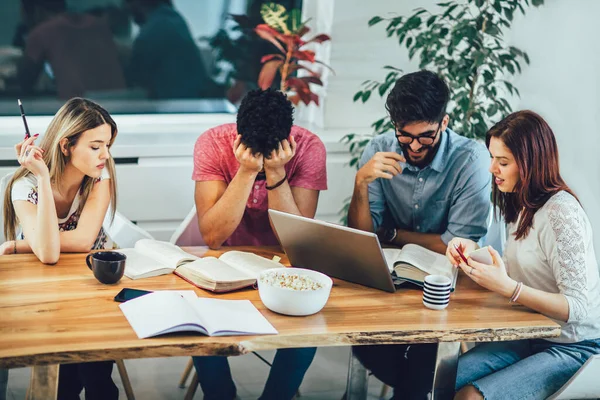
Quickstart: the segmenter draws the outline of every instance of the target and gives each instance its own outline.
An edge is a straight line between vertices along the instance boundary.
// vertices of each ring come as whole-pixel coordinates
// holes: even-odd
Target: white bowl
[[[274,268],[262,272],[259,277],[258,282],[259,295],[264,305],[272,311],[282,314],[294,316],[301,316],[310,315],[318,312],[323,308],[327,301],[334,281],[326,275],[319,272],[306,269],[296,268]],[[314,290],[296,290],[288,288],[274,286],[263,281],[264,276],[272,272],[294,275],[305,276],[321,284],[321,288]]]

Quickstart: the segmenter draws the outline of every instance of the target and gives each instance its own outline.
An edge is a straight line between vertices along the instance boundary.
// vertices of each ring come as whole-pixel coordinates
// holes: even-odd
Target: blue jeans
[[[394,395],[391,399],[418,400],[425,400],[433,385],[434,370],[438,344],[426,344],[407,345],[403,344],[395,345],[377,345],[353,346],[352,351],[366,369],[370,370],[372,374],[384,383],[394,388]]]
[[[556,343],[541,339],[516,341],[484,343],[467,352],[459,358],[456,385],[457,390],[467,385],[473,385],[487,399],[545,399],[560,389],[585,362],[590,356],[600,353],[600,339],[591,340],[567,344]]]
[[[79,400],[81,391],[85,388],[85,400],[118,400],[119,395],[119,391],[117,387],[114,383],[111,376],[113,368],[113,361],[102,361],[100,362],[93,362],[70,364],[62,364],[59,369],[58,392],[57,396],[58,400]]]
[[[260,399],[264,400],[277,399],[292,399],[296,393],[316,353],[316,348],[291,348],[277,350],[266,384]],[[193,360],[205,400],[228,400],[236,398],[236,388],[232,378],[230,368],[226,357],[220,356],[194,356]]]

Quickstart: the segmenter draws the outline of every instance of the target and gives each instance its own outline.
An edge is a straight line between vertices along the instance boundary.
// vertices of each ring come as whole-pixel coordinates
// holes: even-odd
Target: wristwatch
[[[391,243],[396,238],[397,234],[397,230],[396,228],[392,228],[390,229],[385,229],[383,232],[382,236],[382,240],[386,243]]]

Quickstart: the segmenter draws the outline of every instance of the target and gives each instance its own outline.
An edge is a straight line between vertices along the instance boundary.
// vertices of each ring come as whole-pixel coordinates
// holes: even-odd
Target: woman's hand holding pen
[[[448,244],[446,252],[446,256],[450,262],[453,266],[457,267],[464,261],[460,255],[459,251],[467,255],[478,248],[478,244],[471,240],[457,237],[454,237]]]
[[[488,250],[492,258],[493,264],[489,265],[475,261],[467,255],[478,248],[477,244],[472,240],[460,238],[454,238],[449,242],[446,254],[448,259],[453,265],[462,269],[470,278],[481,286],[487,289],[500,294],[506,297],[510,297],[515,288],[516,282],[508,276],[504,262],[498,252],[490,246]],[[461,253],[466,256],[466,261],[461,257]]]
[[[34,144],[34,141],[38,138],[39,134],[36,134],[31,137],[15,145],[15,149],[19,163],[33,173],[37,177],[49,176],[49,171],[47,166],[43,159],[44,150]]]

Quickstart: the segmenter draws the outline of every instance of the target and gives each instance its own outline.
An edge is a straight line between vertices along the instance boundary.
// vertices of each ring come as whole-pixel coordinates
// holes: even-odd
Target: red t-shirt
[[[229,184],[239,169],[239,164],[233,151],[233,144],[237,134],[236,124],[232,123],[218,126],[207,131],[198,138],[194,150],[194,168],[192,179],[196,181],[223,181]],[[316,135],[305,129],[294,125],[290,131],[297,144],[296,155],[284,166],[290,187],[299,187],[315,190],[327,190],[326,161],[326,151],[323,143]],[[278,241],[270,225],[268,217],[268,199],[265,180],[257,180],[253,186],[250,196],[246,201],[246,208],[240,224],[229,238],[225,241],[224,245],[231,246],[247,245],[256,246],[278,245]]]

